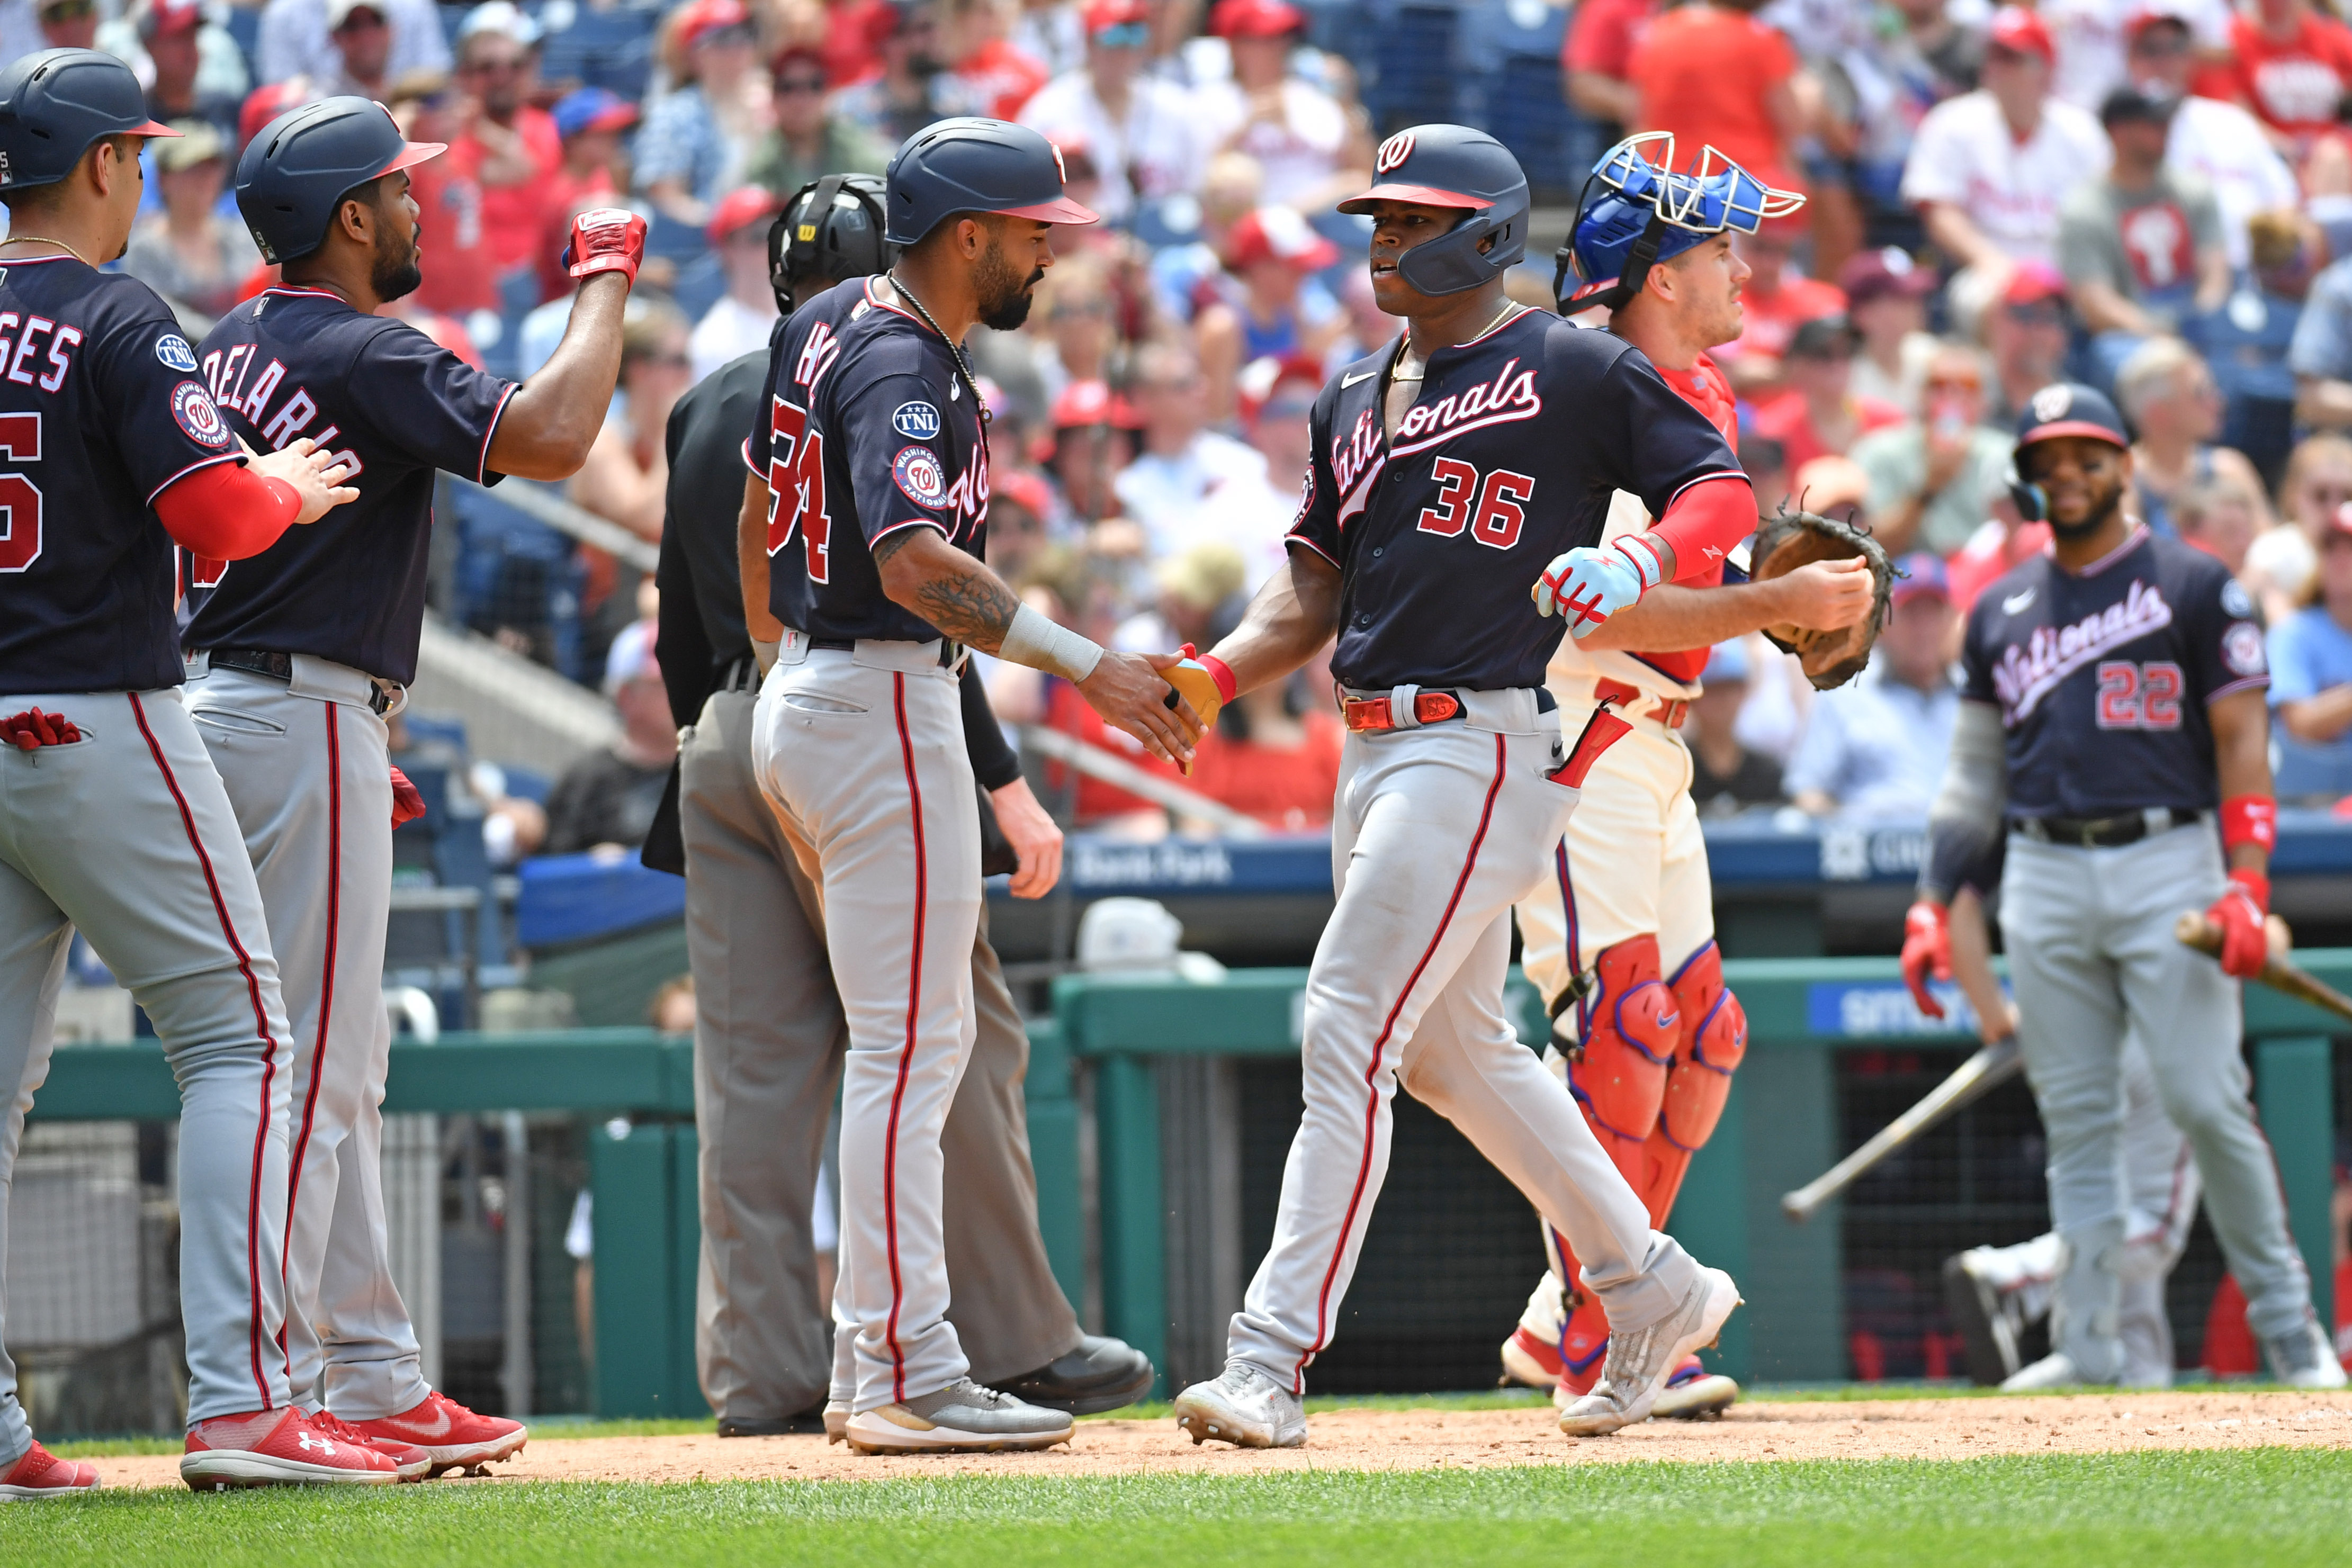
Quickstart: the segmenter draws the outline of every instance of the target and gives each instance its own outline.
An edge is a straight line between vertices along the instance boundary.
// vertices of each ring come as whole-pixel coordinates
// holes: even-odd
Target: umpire
[[[736,523],[747,498],[764,506],[765,485],[743,475],[743,436],[758,416],[769,351],[740,357],[688,391],[673,410],[667,434],[669,476],[659,567],[658,657],[681,738],[677,777],[645,852],[646,864],[688,876],[688,943],[698,1002],[696,1067],[702,1241],[696,1333],[698,1376],[722,1437],[816,1430],[834,1378],[835,1347],[815,1281],[811,1215],[824,1135],[847,1045],[847,1029],[830,969],[817,900],[751,774],[751,734],[759,679],[741,608]],[[1139,1399],[1154,1381],[1150,1360],[1120,1341],[1085,1334],[1051,1272],[1038,1228],[1023,1096],[1028,1040],[990,944],[984,906],[971,958],[978,1037],[943,1133],[946,1251],[954,1322],[977,1381],[1032,1403],[1086,1415]],[[833,174],[801,189],[770,233],[771,276],[781,309],[835,283],[886,268],[881,180]],[[1060,832],[1034,800],[969,664],[962,676],[963,732],[980,796],[986,870],[1013,872],[1015,896],[1042,897],[1059,876]],[[845,1383],[830,1433],[837,1438],[847,1410]]]

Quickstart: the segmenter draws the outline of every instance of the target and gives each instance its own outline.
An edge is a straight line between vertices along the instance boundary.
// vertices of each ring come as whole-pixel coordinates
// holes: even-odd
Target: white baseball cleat
[[[2031,1392],[2084,1385],[2088,1381],[2070,1357],[2063,1353],[2053,1353],[2024,1366],[1998,1385],[2002,1392]]]
[[[1560,1431],[1569,1436],[1601,1436],[1651,1416],[1670,1375],[1697,1350],[1715,1343],[1725,1322],[1741,1302],[1736,1284],[1726,1271],[1702,1267],[1697,1280],[1679,1305],[1662,1321],[1636,1331],[1612,1331],[1602,1377],[1591,1392],[1568,1406],[1559,1417]]]
[[[849,1415],[844,1437],[852,1448],[866,1454],[906,1454],[1042,1449],[1070,1440],[1074,1428],[1067,1413],[1034,1406],[965,1378],[933,1393]]]
[[[1195,1384],[1184,1391],[1173,1405],[1176,1419],[1196,1446],[1209,1437],[1247,1448],[1303,1447],[1307,1433],[1300,1398],[1253,1366],[1234,1361],[1217,1380]]]
[[[1727,1375],[1705,1371],[1695,1363],[1685,1363],[1669,1376],[1667,1387],[1659,1395],[1651,1415],[1659,1419],[1709,1419],[1720,1417],[1741,1396],[1738,1384]]]
[[[2345,1388],[2348,1383],[2346,1370],[2333,1352],[2326,1337],[2315,1320],[2308,1322],[2300,1332],[2274,1338],[2265,1337],[2261,1341],[2267,1362],[2278,1382],[2298,1388],[2318,1390]]]
[[[822,1417],[828,1446],[845,1441],[846,1437],[850,1414],[849,1403],[845,1399],[828,1399],[823,1410]]]

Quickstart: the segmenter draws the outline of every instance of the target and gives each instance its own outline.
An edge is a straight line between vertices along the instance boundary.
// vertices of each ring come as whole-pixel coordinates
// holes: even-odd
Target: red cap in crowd
[[[747,225],[772,216],[782,209],[782,204],[770,192],[759,186],[747,186],[730,193],[717,204],[706,230],[708,239],[714,246],[723,243],[727,237]]]
[[[1285,36],[1304,30],[1305,14],[1286,0],[1219,0],[1211,12],[1208,31],[1216,36],[1227,37],[1266,37]]]
[[[1083,10],[1083,22],[1086,34],[1090,39],[1113,28],[1129,25],[1148,25],[1149,12],[1143,0],[1093,0]]]
[[[2154,0],[2149,4],[2144,4],[2128,17],[2125,25],[2126,41],[2135,41],[2149,28],[2159,24],[2172,24],[2193,35],[2194,29],[2192,19],[2181,0]]]
[[[1935,290],[1936,276],[1896,246],[1857,253],[1840,270],[1836,284],[1845,293],[1850,308],[1891,296],[1922,298]]]
[[[1339,254],[1336,246],[1315,231],[1297,212],[1288,207],[1260,207],[1244,215],[1228,232],[1224,248],[1228,267],[1237,271],[1264,261],[1281,260],[1301,273],[1318,271],[1335,263]]]
[[[689,48],[710,33],[732,27],[751,28],[751,16],[740,0],[690,0],[678,13],[677,37],[680,47]]]
[[[1055,430],[1107,425],[1123,429],[1139,429],[1141,423],[1125,399],[1113,392],[1106,382],[1097,378],[1072,382],[1055,399],[1050,414]]]
[[[1321,364],[1304,354],[1294,353],[1283,356],[1265,355],[1244,366],[1238,379],[1239,408],[1245,423],[1255,425],[1277,392],[1286,385],[1302,387],[1309,404],[1319,392],[1324,379]]]
[[[311,100],[313,94],[307,78],[297,77],[256,88],[246,99],[240,110],[237,134],[237,146],[240,152],[264,127],[279,115]]]
[[[1009,470],[992,475],[992,488],[994,500],[1011,502],[1026,509],[1042,521],[1052,512],[1052,492],[1045,481],[1038,476],[1025,470]]]
[[[2047,64],[2053,63],[2055,55],[2054,42],[2046,24],[2036,12],[2016,5],[2004,5],[1995,13],[1987,33],[1988,45],[2017,55],[2036,54]]]
[[[2017,263],[2002,295],[2003,303],[2013,306],[2030,305],[2065,297],[2066,286],[2063,275],[2051,264],[2036,260],[2027,260]]]
[[[173,36],[194,31],[202,22],[201,7],[197,0],[154,0],[139,18],[137,30],[142,38]]]

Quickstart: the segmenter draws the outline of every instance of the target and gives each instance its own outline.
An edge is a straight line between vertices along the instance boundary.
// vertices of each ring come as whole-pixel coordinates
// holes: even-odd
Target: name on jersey
[[[237,344],[224,350],[215,350],[203,356],[202,368],[206,383],[223,411],[234,411],[248,420],[272,450],[283,449],[295,440],[309,436],[320,449],[330,450],[341,433],[339,424],[330,423],[314,431],[310,427],[321,413],[313,397],[302,386],[285,387],[286,366],[274,357],[257,371],[257,344]],[[343,483],[352,484],[364,468],[354,453],[345,450],[333,455],[348,472]]]
[[[2123,600],[2065,627],[2036,627],[2023,643],[2007,645],[1991,672],[1995,692],[2002,706],[2006,724],[2021,723],[2070,675],[2105,654],[2172,624],[2173,612],[2156,584],[2135,580]]]
[[[22,318],[15,311],[0,311],[0,371],[8,381],[54,393],[59,391],[73,364],[73,351],[84,340],[79,329],[37,314]],[[44,336],[47,339],[46,354],[37,361],[35,356]],[[39,373],[41,359],[50,367],[45,373]]]
[[[1536,390],[1536,371],[1518,370],[1517,357],[1507,360],[1496,377],[1430,403],[1416,404],[1401,420],[1392,455],[1405,455],[1429,448],[1473,429],[1533,418],[1541,413],[1542,399]]]

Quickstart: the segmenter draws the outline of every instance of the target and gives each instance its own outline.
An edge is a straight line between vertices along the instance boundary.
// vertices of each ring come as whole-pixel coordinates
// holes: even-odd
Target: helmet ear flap
[[[2009,493],[2023,521],[2035,522],[2046,520],[2048,514],[2048,498],[2045,489],[2041,485],[2026,482],[2013,458],[2005,478]]]

